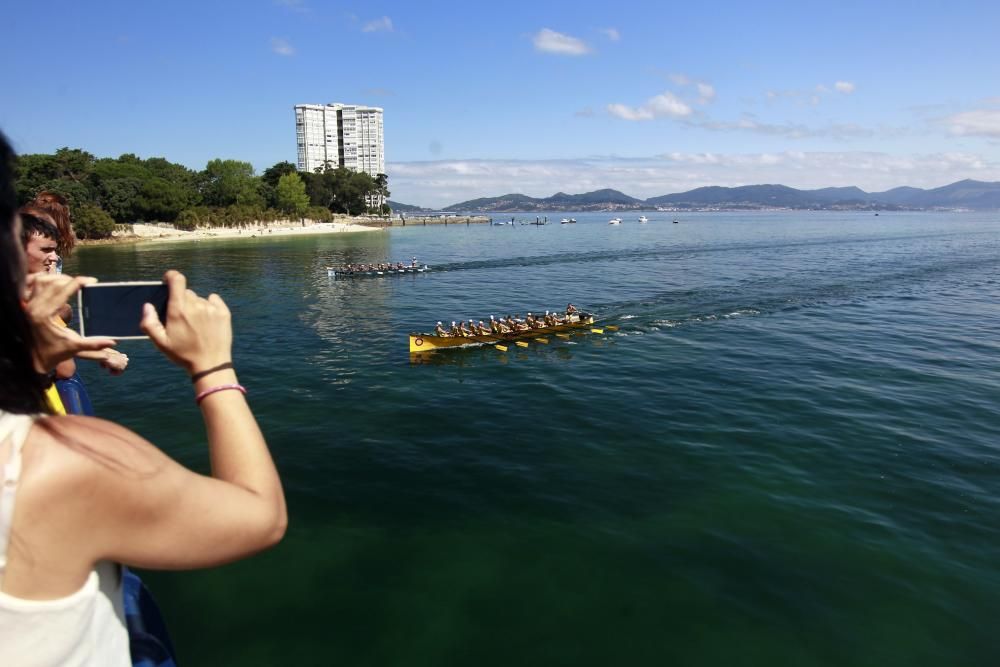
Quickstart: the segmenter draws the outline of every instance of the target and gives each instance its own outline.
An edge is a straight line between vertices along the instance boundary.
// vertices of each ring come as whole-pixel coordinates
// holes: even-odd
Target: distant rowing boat
[[[326,267],[328,276],[338,278],[372,277],[401,274],[414,273],[421,273],[431,271],[431,267],[427,265],[421,266],[408,266],[401,269],[370,270],[368,271],[355,271],[339,270],[333,267]]]
[[[580,312],[569,316],[568,321],[562,324],[508,333],[483,335],[472,335],[461,337],[448,336],[444,337],[433,334],[413,333],[409,334],[409,350],[411,354],[428,352],[440,349],[463,347],[488,344],[499,344],[540,337],[551,334],[587,327],[594,323],[594,316],[589,313]]]

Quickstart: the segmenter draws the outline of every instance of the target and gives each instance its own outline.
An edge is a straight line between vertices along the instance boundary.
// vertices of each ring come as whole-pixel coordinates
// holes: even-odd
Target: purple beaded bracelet
[[[246,388],[241,385],[236,383],[225,384],[209,388],[199,393],[195,396],[195,401],[196,405],[200,405],[203,400],[210,395],[222,391],[231,390],[235,390],[245,395],[247,392]]]

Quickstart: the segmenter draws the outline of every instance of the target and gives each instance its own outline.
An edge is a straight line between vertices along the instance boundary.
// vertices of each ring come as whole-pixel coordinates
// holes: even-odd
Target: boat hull
[[[380,271],[360,271],[349,272],[339,271],[332,269],[327,269],[327,276],[337,278],[358,278],[375,277],[391,275],[421,273],[430,271],[431,267],[425,265],[421,267],[407,267],[403,269],[395,269]]]
[[[481,335],[462,337],[442,337],[432,334],[410,333],[409,338],[409,350],[411,354],[424,353],[444,349],[475,346],[489,344],[502,344],[511,343],[521,340],[527,340],[561,332],[588,327],[594,323],[594,316],[583,312],[574,322],[513,333],[494,335]]]

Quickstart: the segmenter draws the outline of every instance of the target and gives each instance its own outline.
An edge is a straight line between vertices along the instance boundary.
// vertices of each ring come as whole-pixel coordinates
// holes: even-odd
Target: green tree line
[[[115,225],[139,222],[169,222],[184,230],[202,226],[235,226],[292,218],[330,220],[334,214],[388,214],[388,182],[385,174],[373,176],[329,164],[315,173],[300,173],[290,162],[279,162],[257,175],[250,163],[234,160],[215,159],[208,162],[204,170],[196,171],[159,157],[143,159],[129,153],[116,158],[98,158],[80,149],[61,148],[53,154],[29,154],[20,156],[17,165],[17,187],[19,200],[24,204],[43,190],[58,192],[69,198],[75,231],[82,238],[104,238],[111,235]]]

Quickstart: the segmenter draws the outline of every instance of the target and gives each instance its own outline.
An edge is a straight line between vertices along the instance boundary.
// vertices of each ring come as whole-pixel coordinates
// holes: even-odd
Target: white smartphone
[[[112,282],[110,283],[98,283],[83,287],[78,293],[78,309],[79,331],[82,336],[103,336],[118,339],[136,339],[147,338],[140,327],[144,303],[151,303],[156,309],[161,321],[165,321],[169,290],[164,282]]]

